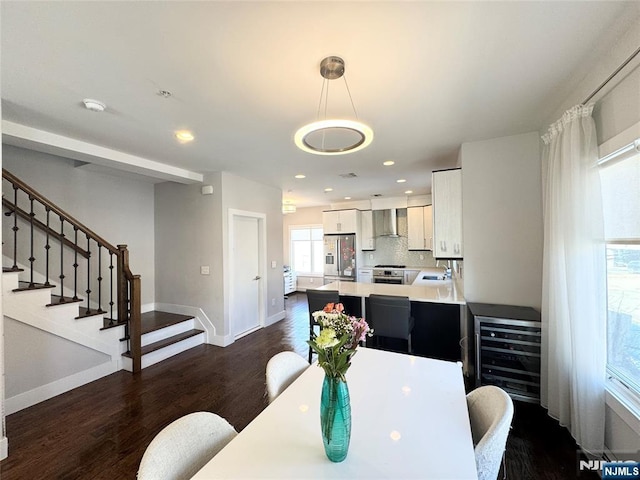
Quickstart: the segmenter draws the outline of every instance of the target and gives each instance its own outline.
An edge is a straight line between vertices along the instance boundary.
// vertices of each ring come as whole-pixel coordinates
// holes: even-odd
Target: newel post
[[[134,373],[141,371],[141,293],[141,279],[140,275],[134,275],[131,281],[131,299],[130,332],[130,346],[133,366],[132,367]]]
[[[129,269],[129,253],[127,249],[127,245],[117,245],[118,250],[117,273],[117,313],[119,323],[129,319],[128,310],[128,293],[126,273]]]

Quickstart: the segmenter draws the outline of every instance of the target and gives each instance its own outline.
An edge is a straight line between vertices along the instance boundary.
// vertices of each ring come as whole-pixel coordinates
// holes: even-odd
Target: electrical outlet
[[[374,259],[374,255],[373,254],[369,254],[369,259],[372,260]]]
[[[309,283],[314,283],[314,278],[309,278]]]
[[[420,260],[424,260],[424,255],[422,254],[419,255]]]
[[[277,264],[278,263],[274,260],[272,261],[271,262],[271,268],[274,269],[276,268]]]
[[[201,266],[201,275],[209,275],[210,273],[210,267],[208,266]]]
[[[273,298],[272,297],[271,305],[274,306],[275,306],[275,300],[277,299]]]

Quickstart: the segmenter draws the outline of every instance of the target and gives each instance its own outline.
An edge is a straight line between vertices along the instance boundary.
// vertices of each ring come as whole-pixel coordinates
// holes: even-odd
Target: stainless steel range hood
[[[397,218],[397,213],[396,209],[387,209],[383,210],[375,210],[373,211],[376,236],[398,237]]]

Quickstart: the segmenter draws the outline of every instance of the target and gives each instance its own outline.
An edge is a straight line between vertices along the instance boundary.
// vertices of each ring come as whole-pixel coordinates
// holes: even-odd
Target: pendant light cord
[[[346,74],[343,74],[343,77],[345,84],[349,97],[355,116],[356,119],[359,120],[358,116],[352,97],[346,78]]]

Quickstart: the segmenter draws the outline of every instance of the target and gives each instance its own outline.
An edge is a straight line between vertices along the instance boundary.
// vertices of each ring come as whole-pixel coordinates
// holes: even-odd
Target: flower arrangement
[[[371,336],[373,332],[369,327],[365,319],[347,315],[342,304],[328,303],[323,310],[312,313],[313,318],[320,326],[320,334],[307,342],[318,355],[318,365],[324,369],[326,376],[339,379],[346,382],[345,373],[351,365],[350,361],[360,342],[364,341],[367,336]]]

